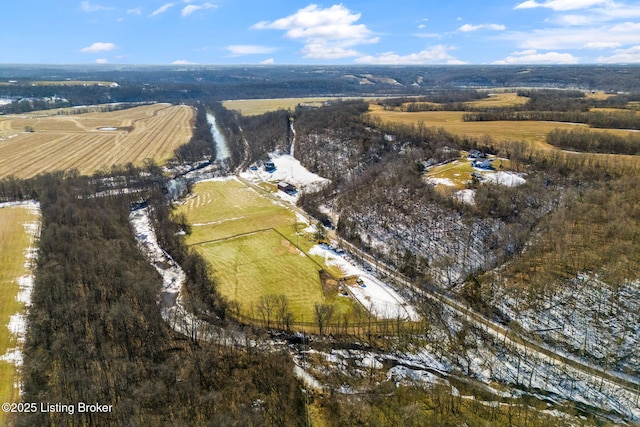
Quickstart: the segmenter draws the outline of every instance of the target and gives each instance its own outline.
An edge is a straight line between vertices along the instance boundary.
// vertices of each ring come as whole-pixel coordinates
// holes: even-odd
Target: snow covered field
[[[264,182],[276,183],[284,181],[295,186],[298,191],[314,191],[321,188],[329,182],[329,180],[309,171],[296,159],[289,154],[281,154],[273,153],[269,156],[276,167],[274,171],[268,172],[261,168],[246,171],[240,174],[240,176],[255,183]],[[277,191],[278,196],[288,201],[295,203],[299,194],[289,195],[281,191]]]

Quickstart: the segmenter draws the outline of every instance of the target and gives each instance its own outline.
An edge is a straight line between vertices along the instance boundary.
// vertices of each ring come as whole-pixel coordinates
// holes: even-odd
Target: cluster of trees
[[[546,139],[547,143],[562,149],[583,152],[623,154],[635,155],[640,153],[640,139],[630,134],[627,138],[608,132],[591,132],[585,129],[568,130],[556,129],[547,134]]]
[[[207,112],[205,107],[201,105],[196,105],[196,117],[193,129],[193,133],[189,142],[176,149],[174,155],[178,162],[192,162],[205,159],[210,161],[216,157],[216,146],[211,133],[211,128],[206,116]]]
[[[276,352],[261,355],[236,346],[191,340],[171,330],[161,317],[157,303],[161,278],[139,250],[129,224],[129,206],[134,196],[97,197],[86,199],[77,192],[89,178],[73,176],[44,176],[40,196],[43,221],[35,283],[28,321],[29,325],[24,351],[23,385],[25,402],[43,402],[75,404],[82,402],[113,405],[111,413],[25,413],[17,415],[14,424],[22,425],[299,425],[304,418],[304,403],[298,384],[292,374],[293,366],[287,355]]]

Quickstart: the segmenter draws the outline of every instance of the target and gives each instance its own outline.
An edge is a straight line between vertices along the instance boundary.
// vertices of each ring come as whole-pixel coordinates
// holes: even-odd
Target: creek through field
[[[215,117],[213,114],[207,113],[206,117],[208,122],[211,126],[211,131],[214,141],[216,145],[216,160],[221,161],[225,159],[230,157],[230,155],[226,139],[225,138],[220,131],[217,125]]]

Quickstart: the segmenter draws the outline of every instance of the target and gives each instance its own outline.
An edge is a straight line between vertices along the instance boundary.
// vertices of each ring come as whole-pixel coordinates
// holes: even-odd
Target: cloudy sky
[[[0,63],[28,63],[67,64],[90,63],[137,64],[551,64],[640,63],[640,1],[594,0],[390,0],[345,0],[340,3],[314,3],[296,0],[99,0],[80,1],[62,0],[23,0],[2,2],[2,41],[0,45]]]

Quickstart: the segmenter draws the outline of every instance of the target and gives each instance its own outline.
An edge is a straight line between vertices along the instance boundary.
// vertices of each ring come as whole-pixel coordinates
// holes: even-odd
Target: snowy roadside
[[[397,318],[408,319],[412,321],[419,321],[420,317],[416,309],[411,305],[399,294],[387,284],[377,278],[372,274],[355,265],[348,260],[348,255],[338,252],[326,245],[314,245],[309,252],[310,255],[322,256],[326,265],[338,266],[346,275],[351,275],[358,276],[361,283],[352,286],[348,286],[348,290],[359,303],[368,310],[376,317],[386,319],[393,319]]]

